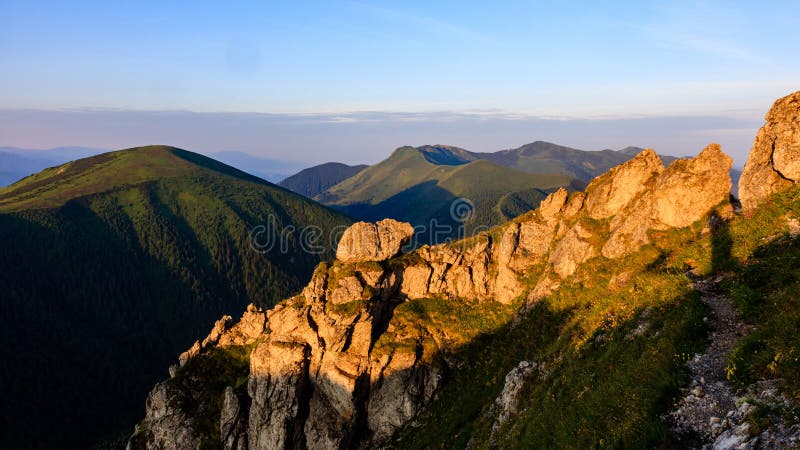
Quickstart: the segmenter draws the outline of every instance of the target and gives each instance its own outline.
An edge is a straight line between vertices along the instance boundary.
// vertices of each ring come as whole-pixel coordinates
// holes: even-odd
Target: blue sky
[[[485,151],[514,146],[505,136],[488,131],[474,139],[463,116],[517,121],[554,119],[575,122],[575,129],[551,137],[607,147],[617,142],[593,142],[580,127],[586,120],[609,121],[634,118],[713,117],[721,134],[743,136],[731,153],[746,153],[753,131],[774,99],[800,88],[800,35],[796,28],[800,2],[773,2],[761,8],[754,2],[465,2],[112,2],[45,2],[0,0],[0,109],[16,123],[24,123],[31,110],[78,114],[105,111],[111,121],[119,111],[184,111],[186,117],[198,117],[197,113],[253,113],[322,115],[335,124],[362,120],[364,111],[378,111],[396,119],[395,113],[425,113],[433,123],[449,116],[447,132],[422,134],[399,123],[393,134],[403,141],[377,150],[375,141],[360,139],[357,133],[346,133],[354,152],[344,159],[374,162],[380,153],[406,143],[423,144],[422,139],[456,139],[452,144]],[[39,147],[57,145],[129,146],[120,139],[97,138],[98,126],[85,121],[77,128],[51,123],[48,129],[31,122],[23,132],[0,124],[0,144]],[[291,157],[316,162],[327,156],[312,142],[300,150],[263,132],[251,141],[213,136],[214,145],[278,157]],[[628,145],[656,145],[683,154],[700,151],[701,142],[663,139],[645,143],[633,125]],[[142,126],[139,136],[193,142],[187,135],[158,132]],[[320,145],[337,134],[310,126],[298,135],[318,135]],[[543,138],[542,133],[525,137],[523,123],[516,145]],[[196,133],[207,133],[197,122]],[[458,141],[460,123],[465,137]],[[679,145],[700,146],[682,150]]]

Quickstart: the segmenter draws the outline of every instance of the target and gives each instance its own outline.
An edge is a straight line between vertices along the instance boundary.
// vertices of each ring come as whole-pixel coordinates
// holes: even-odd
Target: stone
[[[211,346],[216,345],[223,333],[229,329],[233,321],[231,316],[225,314],[221,319],[217,320],[208,336],[204,339],[201,345],[202,348],[206,348]]]
[[[242,403],[232,387],[228,386],[224,391],[222,404],[220,412],[220,435],[223,449],[228,450],[247,450],[247,438],[246,434],[247,426],[247,419],[246,410],[241,403]]]
[[[643,151],[632,159],[612,169],[605,174],[594,179],[586,188],[586,210],[589,216],[594,219],[603,219],[613,216],[618,213],[640,194],[649,188],[655,178],[665,170],[658,155],[651,149]]]
[[[593,235],[584,227],[579,222],[569,230],[550,255],[549,260],[553,267],[554,272],[563,278],[571,275],[576,271],[579,264],[596,255],[596,251],[590,240]]]
[[[434,397],[440,385],[442,376],[439,367],[424,364],[416,352],[396,350],[391,354],[372,362],[373,384],[367,408],[368,427],[374,434],[375,442],[385,442],[396,431],[417,415]]]
[[[401,290],[402,294],[411,299],[417,299],[425,297],[428,292],[432,271],[431,267],[426,264],[415,264],[405,268],[403,272]]]
[[[723,152],[719,144],[709,144],[696,158],[675,160],[659,177],[653,190],[652,207],[652,227],[658,229],[680,228],[689,226],[709,213],[711,209],[729,198],[731,187],[730,171],[733,162],[731,158]]]
[[[694,158],[676,160],[654,180],[652,189],[643,192],[633,204],[627,208],[628,214],[618,214],[610,223],[611,235],[602,248],[601,254],[608,258],[620,258],[637,250],[649,242],[648,231],[687,227],[708,215],[716,207],[728,199],[731,186],[730,173],[732,159],[722,152],[719,144],[710,144]]]
[[[766,122],[758,132],[739,181],[739,194],[743,210],[747,212],[752,210],[774,193],[787,189],[800,180],[800,90],[776,101],[766,115]]]
[[[249,417],[248,436],[248,449],[253,450],[265,450],[290,447],[289,443],[296,442],[296,437],[293,432],[297,427],[298,417],[305,391],[309,388],[308,371],[310,349],[306,344],[297,342],[277,342],[269,341],[261,344],[251,353],[250,366],[250,378],[248,384],[248,393],[252,401]]]
[[[409,242],[414,233],[414,229],[410,224],[397,221],[393,219],[385,219],[376,223],[358,222],[349,227],[344,233],[338,244],[336,255],[337,259],[343,262],[385,261],[399,254],[402,246]]]
[[[332,304],[339,304],[346,303],[351,301],[358,300],[362,298],[363,287],[358,277],[354,276],[347,276],[338,280],[337,286],[333,287],[333,290],[331,294],[328,298]]]
[[[501,392],[495,400],[492,407],[492,413],[496,416],[492,429],[493,434],[513,415],[517,413],[520,394],[525,382],[534,374],[538,367],[538,363],[527,361],[522,361],[506,375],[504,385]]]
[[[566,203],[568,198],[568,191],[563,188],[559,188],[558,190],[548,195],[545,199],[541,201],[536,211],[543,220],[550,221],[558,218],[558,213],[562,210]]]
[[[375,264],[396,256],[414,234],[411,225],[389,219],[374,223],[359,222],[346,230],[337,249],[337,263],[319,265],[302,292],[265,311],[250,305],[236,324],[227,316],[217,321],[208,336],[181,355],[182,363],[217,346],[252,345],[247,390],[226,388],[221,400],[219,429],[224,449],[253,449],[304,447],[311,449],[374,448],[385,445],[398,429],[409,425],[428,406],[441,387],[443,374],[458,370],[460,363],[449,346],[456,341],[444,328],[395,311],[399,304],[435,297],[437,301],[473,303],[526,301],[521,311],[529,311],[534,303],[555,291],[591,257],[622,257],[647,243],[649,230],[686,226],[702,218],[728,196],[730,159],[714,144],[692,159],[678,161],[665,170],[651,149],[590,183],[586,194],[559,189],[546,197],[537,209],[491,231],[452,245],[424,246],[392,264]],[[143,433],[155,443],[150,448],[195,448],[199,441],[185,412],[178,410],[165,384],[158,384],[150,394]],[[540,367],[524,360],[505,378],[505,386],[490,410],[500,424],[517,412],[520,388]],[[622,272],[609,283],[621,290],[630,284],[630,275]],[[403,345],[377,345],[383,335]],[[603,246],[599,239],[606,226],[611,237]],[[647,331],[646,320],[631,336]]]
[[[172,396],[165,381],[157,384],[148,396],[146,403],[146,413],[145,420],[147,424],[146,429],[139,429],[137,435],[132,436],[131,441],[145,442],[148,449],[181,450],[194,450],[199,447],[201,441],[192,428],[190,418],[171,400]]]

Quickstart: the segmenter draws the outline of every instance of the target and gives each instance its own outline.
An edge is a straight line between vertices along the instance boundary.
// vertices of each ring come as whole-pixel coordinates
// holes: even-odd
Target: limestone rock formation
[[[372,261],[382,261],[397,255],[414,234],[413,228],[410,224],[399,222],[393,219],[384,219],[374,224],[363,222],[355,223],[345,231],[338,245],[336,256],[338,260],[345,262]]]
[[[800,180],[800,90],[776,101],[766,116],[766,123],[758,132],[741,176],[739,183],[739,194],[744,211],[752,210],[773,193],[786,189]]]
[[[432,299],[448,302],[494,302],[519,307],[547,295],[581,270],[581,264],[594,257],[624,257],[648,242],[648,230],[687,226],[709,214],[709,210],[727,198],[731,160],[712,144],[695,158],[678,161],[665,170],[655,153],[649,150],[592,182],[586,192],[569,195],[564,188],[552,193],[535,209],[500,227],[456,243],[422,247],[392,260],[414,232],[410,225],[387,219],[376,224],[357,223],[346,231],[340,243],[335,263],[320,265],[303,291],[266,312],[250,306],[236,325],[224,318],[216,324],[208,337],[181,356],[182,362],[217,347],[243,347],[250,351],[247,390],[224,390],[218,419],[223,447],[257,449],[293,447],[315,449],[362,448],[379,446],[423,411],[440,390],[446,374],[458,369],[458,362],[448,359],[451,336],[429,324],[403,322],[394,312],[402,303]],[[169,417],[187,418],[164,409],[174,395],[164,384],[157,386],[148,402],[146,448],[181,448],[167,441],[171,435],[184,437],[186,442],[199,442],[190,419],[183,424]],[[533,369],[525,365],[507,380],[509,401],[501,401],[501,410],[513,413],[514,386]]]
[[[602,248],[602,255],[608,258],[619,258],[634,251],[649,242],[647,231],[652,229],[659,230],[685,227],[701,219],[712,209],[728,199],[731,186],[730,173],[732,159],[722,152],[719,144],[710,144],[696,158],[675,160],[665,171],[653,176],[650,182],[653,187],[643,192],[636,201],[630,204],[628,214],[617,214],[610,223],[611,235]]]
[[[146,415],[144,420],[147,425],[147,430],[137,429],[127,448],[140,446],[139,441],[146,438],[146,448],[169,450],[194,450],[200,446],[200,438],[194,431],[188,416],[172,399],[166,383],[162,382],[156,385],[149,395],[146,404]]]
[[[651,148],[642,152],[632,159],[612,169],[604,175],[593,180],[587,187],[588,196],[586,202],[587,214],[594,219],[604,219],[616,215],[637,196],[649,188],[648,183],[656,176],[663,172],[664,168],[658,155]]]
[[[512,415],[518,412],[517,410],[520,394],[526,380],[534,374],[538,368],[538,363],[527,361],[521,361],[517,366],[506,375],[504,385],[500,395],[496,398],[492,407],[492,412],[495,416],[495,421],[492,428],[493,433],[497,431]]]

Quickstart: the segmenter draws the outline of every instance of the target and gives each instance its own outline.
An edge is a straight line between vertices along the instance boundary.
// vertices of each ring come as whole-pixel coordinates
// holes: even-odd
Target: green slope
[[[0,191],[0,293],[0,314],[7,320],[0,335],[3,343],[0,384],[3,388],[1,440],[11,448],[38,446],[45,448],[81,448],[119,431],[127,431],[143,413],[143,398],[155,382],[166,377],[165,368],[196,339],[206,335],[214,321],[224,314],[237,314],[250,302],[266,307],[300,289],[318,261],[331,258],[332,251],[314,254],[302,250],[298,231],[309,225],[319,226],[326,237],[334,227],[350,223],[344,216],[295,194],[203,156],[170,147],[145,147],[104,154],[45,170]],[[277,246],[262,254],[249,245],[253,227],[269,223],[279,231],[292,224],[296,230],[285,233],[284,250]]]
[[[422,242],[435,242],[445,238],[457,237],[461,233],[470,234],[476,230],[500,224],[533,207],[551,191],[561,186],[582,187],[570,177],[558,174],[531,174],[500,166],[489,161],[470,159],[470,153],[453,147],[400,147],[387,159],[330,188],[315,198],[358,219],[372,221],[388,217],[409,222],[416,226],[426,226],[428,232],[420,235]],[[460,222],[451,213],[451,207],[462,199],[468,200],[472,206],[463,230],[458,229]],[[430,233],[432,219],[439,225],[451,228],[437,238]],[[509,197],[526,199],[520,202],[509,201]]]

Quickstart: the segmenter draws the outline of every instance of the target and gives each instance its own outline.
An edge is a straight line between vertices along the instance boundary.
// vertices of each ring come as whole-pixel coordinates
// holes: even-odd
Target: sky
[[[800,89],[800,34],[796,29],[800,1],[774,1],[762,7],[755,2],[414,2],[242,2],[149,2],[61,2],[0,0],[0,146],[39,148],[73,145],[115,149],[156,142],[201,151],[239,150],[266,157],[314,163],[335,160],[352,163],[375,163],[400,145],[451,144],[477,151],[495,151],[542,139],[591,150],[635,145],[677,155],[695,154],[711,141],[720,142],[741,166],[766,111],[775,99]]]

